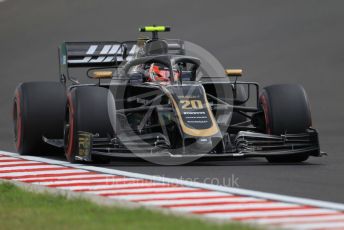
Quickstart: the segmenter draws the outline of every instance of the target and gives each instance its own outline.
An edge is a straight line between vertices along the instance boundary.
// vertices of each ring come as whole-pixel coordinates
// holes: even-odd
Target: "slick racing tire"
[[[292,134],[305,133],[312,123],[308,99],[305,91],[303,87],[299,85],[289,84],[280,84],[278,85],[273,85],[265,87],[259,99],[264,115],[266,133],[274,135],[279,135],[287,133]],[[309,153],[305,153],[303,154],[291,155],[267,157],[267,161],[275,163],[301,162],[308,159]]]
[[[68,93],[64,129],[65,153],[67,160],[72,163],[78,162],[75,158],[78,150],[78,132],[86,132],[99,135],[99,137],[106,137],[113,134],[113,129],[109,118],[108,107],[108,89],[94,86],[83,86],[81,87],[76,87]],[[92,155],[92,163],[110,163],[110,158],[100,156]]]
[[[58,82],[27,82],[21,84],[16,88],[13,103],[13,113],[14,135],[15,145],[18,153],[23,154],[37,155],[48,154],[59,152],[63,152],[63,149],[56,148],[43,142],[43,136],[52,139],[63,139],[63,131],[64,115],[66,99],[64,86]]]

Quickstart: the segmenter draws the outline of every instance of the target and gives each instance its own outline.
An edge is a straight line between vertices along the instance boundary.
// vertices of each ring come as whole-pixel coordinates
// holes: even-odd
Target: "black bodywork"
[[[103,136],[83,130],[78,131],[79,144],[76,156],[78,160],[91,161],[94,155],[125,157],[158,157],[162,156],[177,157],[252,157],[289,156],[304,154],[315,156],[321,156],[318,139],[318,135],[315,129],[309,128],[303,133],[295,133],[271,134],[266,131],[263,112],[259,101],[260,89],[258,83],[237,81],[237,77],[230,81],[226,75],[220,76],[205,76],[200,79],[197,78],[197,72],[202,64],[198,58],[186,56],[183,47],[183,41],[165,39],[167,50],[155,50],[151,42],[146,42],[141,55],[137,50],[137,41],[117,42],[64,42],[59,49],[60,71],[60,80],[66,87],[67,93],[78,87],[101,87],[109,89],[114,99],[114,111],[110,113],[114,132]],[[132,66],[159,63],[166,65],[173,75],[172,64],[181,63],[183,67],[180,80],[166,85],[157,84],[145,81],[143,73],[129,72]],[[88,68],[88,71],[110,70],[114,73],[112,79],[97,79],[95,83],[81,84],[70,75],[70,68]],[[63,146],[63,141],[46,139],[47,143],[57,146]],[[253,106],[246,105],[253,98]]]

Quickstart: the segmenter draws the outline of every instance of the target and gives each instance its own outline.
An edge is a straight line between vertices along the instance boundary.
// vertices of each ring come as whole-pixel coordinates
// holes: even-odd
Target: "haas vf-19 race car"
[[[197,46],[187,45],[185,41],[177,39],[159,39],[158,32],[170,31],[170,27],[158,26],[141,27],[140,32],[152,32],[152,37],[141,37],[135,41],[113,42],[63,42],[59,48],[59,82],[25,82],[16,87],[13,110],[15,142],[17,150],[20,154],[49,154],[53,152],[64,152],[68,161],[108,162],[114,157],[141,157],[194,158],[205,157],[210,159],[250,157],[264,157],[270,162],[303,162],[310,156],[321,156],[317,132],[312,126],[310,107],[305,91],[301,85],[287,84],[272,85],[261,89],[257,83],[237,81],[243,72],[239,69],[224,69],[219,72],[205,52],[198,56]],[[84,75],[85,82],[80,84],[77,75]]]

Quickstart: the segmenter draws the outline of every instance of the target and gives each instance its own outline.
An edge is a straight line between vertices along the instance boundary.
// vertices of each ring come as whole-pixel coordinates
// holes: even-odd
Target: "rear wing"
[[[77,68],[108,67],[118,67],[123,61],[123,54],[126,49],[127,56],[126,61],[131,60],[134,56],[137,46],[137,41],[131,41],[119,42],[113,41],[105,42],[65,42],[60,45],[58,50],[59,56],[59,68],[60,80],[65,83],[69,76],[69,68]],[[168,46],[168,53],[174,55],[184,55],[184,44],[182,40],[176,39],[166,39]]]
[[[127,49],[128,55],[127,59],[129,60],[134,53],[136,45],[136,41],[118,42],[111,41],[109,42],[66,42],[62,43],[59,47],[59,69],[61,81],[66,81],[66,79],[69,79],[69,73],[68,69],[78,67],[80,68],[85,67],[93,68],[91,67],[115,67],[119,65],[123,60],[123,53],[125,49]]]

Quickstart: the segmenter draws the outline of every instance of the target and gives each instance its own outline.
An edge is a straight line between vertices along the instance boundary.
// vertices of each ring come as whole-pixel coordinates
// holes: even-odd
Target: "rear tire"
[[[260,103],[264,113],[265,127],[266,134],[279,135],[287,133],[292,134],[305,133],[308,128],[311,127],[311,116],[308,99],[305,90],[301,85],[286,84],[274,85],[265,87],[260,97]],[[310,154],[306,153],[301,155],[291,155],[267,157],[267,161],[274,163],[289,163],[302,162],[308,159],[309,155]]]
[[[80,131],[88,132],[94,134],[98,133],[100,137],[106,137],[109,135],[113,136],[114,132],[109,118],[108,107],[108,89],[99,87],[78,87],[71,90],[68,95],[67,102],[67,106],[65,118],[65,132],[64,136],[65,142],[65,154],[68,161],[72,163],[78,162],[75,158],[78,150],[78,139],[77,133]],[[107,163],[111,161],[111,159],[103,156],[92,156],[92,163]]]
[[[56,148],[45,143],[42,138],[43,136],[54,139],[63,139],[63,128],[65,105],[66,101],[65,90],[62,84],[58,82],[27,82],[20,84],[16,89],[13,104],[13,114],[14,136],[17,152],[21,154],[49,154],[63,151],[62,149]]]

